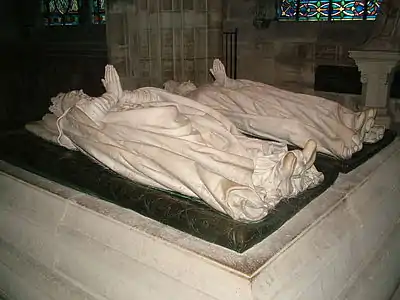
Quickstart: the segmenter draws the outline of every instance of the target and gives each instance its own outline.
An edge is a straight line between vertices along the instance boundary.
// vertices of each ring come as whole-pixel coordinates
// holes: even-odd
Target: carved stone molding
[[[357,51],[349,51],[349,56],[355,60],[357,64],[362,63],[375,63],[380,64],[384,63],[386,65],[396,65],[400,60],[400,52],[390,51],[367,51],[359,50]]]
[[[388,86],[391,72],[400,60],[400,53],[396,52],[376,51],[349,51],[349,56],[354,59],[361,74],[361,82],[366,85],[369,81],[374,80],[374,84],[384,85]]]
[[[362,64],[358,64],[358,68],[361,73],[361,83],[366,84],[370,81],[373,80],[379,82],[380,85],[388,85],[389,77],[390,74],[393,67],[387,68],[375,67],[377,68],[371,68],[368,66],[362,66]],[[381,68],[378,70],[376,69]]]

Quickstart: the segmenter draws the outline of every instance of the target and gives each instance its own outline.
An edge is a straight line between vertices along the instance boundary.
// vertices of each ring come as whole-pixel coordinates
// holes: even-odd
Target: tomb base
[[[347,174],[340,174],[336,182],[265,239],[241,253],[214,244],[153,220],[138,213],[49,180],[0,160],[0,279],[0,294],[15,300],[126,299],[222,300],[272,299],[279,300],[298,299],[359,299],[365,300],[388,299],[396,289],[400,276],[400,176],[400,138],[396,140],[365,163]]]

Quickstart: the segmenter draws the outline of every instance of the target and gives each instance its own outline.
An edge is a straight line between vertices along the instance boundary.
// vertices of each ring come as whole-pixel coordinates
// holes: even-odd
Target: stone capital
[[[367,66],[360,64],[362,65],[358,65],[358,68],[361,73],[360,81],[364,84],[368,83],[370,81],[374,81],[375,84],[384,85],[388,85],[389,83],[389,77],[393,68],[394,67],[386,67],[382,66],[376,67]]]
[[[361,74],[361,82],[366,83],[370,80],[377,81],[381,84],[387,85],[389,76],[394,68],[400,60],[400,53],[396,52],[386,51],[349,51],[349,56],[354,59]]]
[[[353,51],[349,51],[349,56],[354,59],[357,63],[362,61],[377,62],[383,62],[392,63],[396,64],[400,59],[400,52],[392,51],[379,51],[359,50],[355,50]]]
[[[376,121],[380,124],[386,125],[390,124],[390,117],[387,112],[387,106],[390,88],[390,76],[394,68],[400,60],[400,53],[391,51],[349,51],[349,56],[354,59],[361,74],[361,81],[364,85],[363,92],[364,103],[366,107],[371,107],[379,109],[379,117]]]

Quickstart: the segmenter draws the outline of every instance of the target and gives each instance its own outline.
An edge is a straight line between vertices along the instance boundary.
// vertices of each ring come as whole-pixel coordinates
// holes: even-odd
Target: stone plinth
[[[354,59],[361,73],[361,81],[363,84],[363,91],[364,105],[367,107],[376,108],[378,111],[376,123],[389,127],[391,123],[391,117],[388,112],[388,100],[390,93],[390,89],[392,77],[392,72],[394,68],[400,60],[400,52],[382,51],[349,51],[350,57]]]
[[[6,299],[108,300],[142,299],[205,300],[254,300],[269,299],[282,300],[339,299],[365,300],[388,299],[397,286],[400,275],[400,176],[400,140],[396,140],[360,167],[347,174],[341,174],[333,186],[310,203],[271,235],[241,254],[192,236],[127,209],[53,182],[0,160],[0,295],[7,294]]]

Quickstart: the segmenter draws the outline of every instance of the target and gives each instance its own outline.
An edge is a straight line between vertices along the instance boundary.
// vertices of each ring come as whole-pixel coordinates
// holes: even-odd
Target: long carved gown
[[[296,93],[280,89],[266,84],[244,80],[236,80],[228,79],[230,83],[225,86],[215,84],[205,85],[182,93],[187,97],[216,110],[228,118],[243,132],[260,137],[289,143],[303,147],[310,138],[317,142],[318,151],[341,158],[349,158],[354,153],[362,149],[363,141],[375,142],[383,138],[384,128],[375,126],[368,132],[354,129],[351,125],[359,115],[337,103],[321,97]],[[346,124],[345,119],[350,121]]]
[[[67,109],[62,109],[54,114],[48,114],[39,122],[27,124],[27,129],[44,138],[60,144],[71,149],[78,149],[120,174],[132,180],[162,189],[178,191],[183,194],[200,198],[216,209],[229,215],[236,220],[247,221],[255,221],[263,218],[280,199],[292,196],[321,182],[324,176],[313,167],[304,168],[304,157],[302,151],[294,151],[297,161],[294,173],[287,177],[281,165],[287,152],[285,145],[248,138],[240,134],[232,123],[221,114],[208,107],[187,98],[172,94],[156,88],[144,88],[131,92],[125,92],[124,101],[120,103],[113,94],[106,94],[98,98],[90,98],[79,92],[59,96],[65,101],[69,98],[74,98],[76,103]]]

